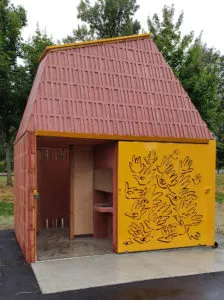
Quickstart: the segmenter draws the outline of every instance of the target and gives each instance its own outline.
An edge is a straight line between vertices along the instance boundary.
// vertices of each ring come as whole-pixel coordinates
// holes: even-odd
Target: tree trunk
[[[12,182],[11,165],[11,147],[10,143],[7,143],[6,146],[6,159],[7,175],[7,186],[11,186],[13,185]]]

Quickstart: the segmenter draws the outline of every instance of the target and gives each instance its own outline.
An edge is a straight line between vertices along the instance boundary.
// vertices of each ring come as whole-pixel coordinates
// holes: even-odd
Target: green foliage
[[[5,159],[5,155],[4,148],[1,142],[0,143],[0,161],[4,160]]]
[[[42,32],[37,25],[35,33],[27,42],[21,44],[21,53],[23,60],[24,65],[17,68],[17,73],[14,79],[15,91],[15,95],[14,97],[15,101],[19,103],[17,112],[18,120],[17,124],[19,124],[27,102],[28,98],[38,67],[39,63],[39,59],[46,47],[53,44],[53,41],[47,36],[46,32]]]
[[[21,42],[21,30],[26,24],[26,14],[24,9],[20,6],[16,7],[11,4],[9,0],[2,0],[0,3],[0,49],[1,57],[5,58],[2,62],[9,68],[15,66],[17,57],[19,55]]]
[[[217,111],[219,103],[219,98],[218,89],[220,81],[219,73],[220,67],[220,57],[219,53],[212,49],[207,48],[201,41],[200,37],[194,43],[188,50],[185,61],[179,71],[179,78],[185,89],[189,95],[192,101],[198,110],[212,132],[215,133],[217,129],[216,125],[217,115]]]
[[[46,35],[41,33],[38,28],[35,35],[25,46],[22,41],[21,34],[23,28],[26,24],[26,14],[24,9],[20,6],[16,7],[11,4],[9,0],[5,0],[0,2],[0,140],[1,142],[0,153],[5,152],[7,164],[8,184],[12,184],[10,173],[11,173],[12,157],[12,147],[16,132],[18,128],[27,100],[38,65],[38,58],[48,44],[52,44],[52,42]],[[18,58],[24,58],[25,66],[17,65]]]
[[[14,205],[13,203],[5,202],[0,202],[0,216],[12,216],[14,213]]]
[[[6,155],[8,178],[8,184],[12,185],[11,174],[11,162],[10,160],[11,156],[12,142],[18,125],[19,119],[17,114],[20,109],[20,99],[16,101],[20,92],[16,84],[21,70],[17,63],[17,58],[21,56],[21,33],[23,28],[26,24],[26,14],[24,9],[20,6],[15,7],[14,5],[10,4],[10,0],[2,0],[0,3],[0,140],[5,149]]]
[[[216,134],[217,142],[217,161],[216,159],[217,165],[217,169],[221,169],[222,167],[224,170],[224,56],[221,56],[220,61],[220,75],[219,94],[219,99],[220,99],[218,108],[217,121],[217,129],[215,133]]]
[[[6,161],[4,160],[2,161],[0,161],[0,173],[3,173],[7,171],[6,168]]]
[[[165,5],[162,10],[162,20],[160,21],[158,14],[154,14],[152,18],[148,17],[147,21],[148,23],[148,28],[150,33],[158,48],[162,53],[164,57],[177,76],[178,72],[183,63],[185,59],[186,52],[193,39],[193,31],[186,35],[182,37],[181,30],[181,26],[183,22],[184,15],[183,12],[180,14],[176,22],[174,22],[175,9],[173,4],[171,7]]]
[[[28,73],[30,82],[29,84],[29,88],[31,88],[32,83],[35,77],[36,72],[39,64],[39,58],[46,48],[46,47],[54,44],[52,38],[48,37],[47,33],[45,31],[41,31],[37,25],[37,27],[35,33],[26,43],[23,43],[22,48],[23,57],[25,64],[26,69]]]
[[[84,25],[78,25],[78,28],[75,30],[73,30],[72,35],[68,35],[67,37],[63,39],[63,43],[67,44],[69,43],[73,43],[77,41],[85,41],[93,39],[93,37],[90,33],[89,30],[86,25],[82,24]]]
[[[141,27],[139,21],[133,19],[134,14],[138,10],[139,6],[136,4],[136,0],[96,0],[94,4],[91,4],[89,0],[81,0],[81,1],[78,7],[78,18],[83,22],[81,26],[74,30],[72,36],[68,36],[67,38],[63,39],[63,43],[74,42],[78,40],[87,40],[105,38],[109,38],[119,36],[130,35],[138,33]]]
[[[0,133],[4,139],[8,142],[11,135],[11,131],[15,128],[17,119],[16,112],[18,108],[19,104],[14,100],[15,92],[18,92],[15,86],[15,79],[18,73],[17,59],[21,54],[20,50],[21,44],[21,33],[22,29],[26,24],[26,17],[25,10],[21,6],[15,7],[10,4],[8,0],[0,1],[0,98],[0,125],[1,131]]]
[[[217,111],[219,104],[220,66],[220,54],[213,49],[209,49],[201,40],[201,36],[199,37],[193,42],[193,31],[182,37],[181,32],[181,28],[184,16],[183,11],[178,17],[176,22],[174,22],[175,9],[173,4],[172,6],[164,6],[162,13],[162,20],[160,20],[158,15],[154,14],[152,19],[148,18],[148,26],[151,33],[152,37],[156,43],[158,48],[161,52],[172,69],[181,82],[184,88],[187,92],[193,103],[196,107],[212,132],[216,134],[217,128]]]

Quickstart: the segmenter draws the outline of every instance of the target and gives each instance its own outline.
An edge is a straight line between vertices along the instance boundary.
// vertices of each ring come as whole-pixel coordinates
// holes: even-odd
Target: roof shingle
[[[188,96],[159,51],[151,38],[144,36],[136,36],[136,39],[115,40],[110,43],[91,44],[87,47],[73,47],[54,49],[47,52],[45,58],[41,61],[17,136],[17,140],[27,131],[46,130],[50,131],[105,135],[128,136],[168,137],[179,138],[202,139],[211,139],[211,134]]]

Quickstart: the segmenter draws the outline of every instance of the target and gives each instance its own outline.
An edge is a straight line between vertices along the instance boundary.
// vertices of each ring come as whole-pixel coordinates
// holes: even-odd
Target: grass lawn
[[[13,218],[14,210],[14,203],[13,205],[14,197],[14,188],[12,187],[7,187],[6,184],[6,176],[0,176],[0,229],[4,229],[13,228],[14,224],[14,216]]]
[[[224,174],[217,174],[216,179],[216,202],[220,203],[224,203]]]
[[[7,181],[7,177],[5,176],[0,176],[0,186],[5,186]],[[14,176],[12,176],[12,180],[14,181]]]
[[[7,187],[6,184],[6,176],[0,176],[0,202],[4,202],[13,203],[14,199],[14,188],[12,187]],[[1,215],[1,211],[0,213]]]
[[[5,217],[13,215],[13,211],[14,207],[13,203],[9,202],[0,202],[0,216],[7,216]]]

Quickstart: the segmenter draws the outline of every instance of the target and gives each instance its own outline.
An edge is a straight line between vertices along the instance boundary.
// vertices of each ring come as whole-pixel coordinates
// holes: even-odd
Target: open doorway
[[[48,138],[47,143],[37,143],[37,163],[38,175],[37,173],[38,190],[40,198],[37,202],[37,260],[44,260],[93,255],[105,254],[113,252],[113,190],[113,170],[103,163],[103,158],[105,149],[104,145],[89,144],[85,145],[76,141],[64,139],[63,143],[61,142],[62,138],[56,143],[50,143],[52,139]],[[99,186],[99,180],[103,176],[106,181],[110,180],[110,191],[105,190],[105,183]],[[110,203],[110,207],[98,207],[103,203]],[[96,183],[95,177],[98,178]]]
[[[64,239],[69,240],[69,223],[70,225],[69,214],[70,199],[69,190],[69,149],[65,147],[37,147],[37,181],[38,191],[40,195],[39,199],[37,201],[37,260],[48,259],[53,255],[53,253],[57,254],[57,249],[56,244],[61,244]]]

